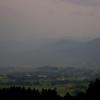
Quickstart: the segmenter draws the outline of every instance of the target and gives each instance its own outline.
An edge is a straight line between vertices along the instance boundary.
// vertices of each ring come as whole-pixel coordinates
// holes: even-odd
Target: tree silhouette
[[[88,98],[89,99],[93,98],[92,99],[100,100],[100,80],[98,79],[97,78],[95,82],[92,82],[90,83],[88,88],[86,94]]]
[[[58,94],[56,90],[57,89],[42,89],[41,93],[39,90],[35,89],[27,88],[29,89],[27,89],[23,87],[15,87],[15,86],[13,87],[0,89],[0,98],[5,99],[15,100],[15,99],[19,100],[18,99],[35,100],[53,100],[51,99],[58,100],[89,100],[91,99],[96,100],[100,100],[100,80],[96,79],[95,81],[90,83],[88,87],[88,88],[85,93],[81,92],[80,91],[77,95],[73,96],[69,93],[65,93],[67,94],[63,97],[62,97],[59,95]]]

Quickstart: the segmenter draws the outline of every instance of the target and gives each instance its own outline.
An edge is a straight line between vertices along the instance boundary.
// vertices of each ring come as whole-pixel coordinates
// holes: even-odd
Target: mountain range
[[[30,48],[25,49],[25,51],[21,51],[16,53],[17,52],[12,52],[16,55],[17,53],[16,60],[11,59],[11,63],[12,63],[9,69],[23,69],[23,68],[28,70],[32,67],[34,68],[44,66],[55,66],[59,67],[66,66],[76,67],[83,68],[81,67],[92,68],[99,68],[100,64],[100,38],[96,38],[96,39],[85,41],[80,41],[75,40],[75,41],[70,39],[66,39],[54,40],[51,42],[50,41],[45,43],[41,44],[41,46],[35,50],[33,49],[36,47],[32,46],[34,47],[31,46],[31,51]],[[16,63],[19,63],[20,60],[20,63],[24,63],[24,65],[13,65],[13,62],[16,61]],[[4,66],[1,66],[1,68],[4,68]],[[11,54],[10,56],[12,57],[13,58]],[[6,59],[5,62],[6,64]],[[7,67],[9,67],[8,65]]]
[[[60,65],[68,65],[80,67],[82,66],[87,67],[99,67],[100,63],[100,38],[95,38],[97,39],[87,41],[87,42],[72,41],[70,40],[61,40],[54,42],[50,43],[43,47],[41,49],[40,55],[47,55],[45,56],[44,56],[45,62],[47,61],[48,63],[48,60],[50,64],[50,61],[52,66],[52,63],[59,66]]]

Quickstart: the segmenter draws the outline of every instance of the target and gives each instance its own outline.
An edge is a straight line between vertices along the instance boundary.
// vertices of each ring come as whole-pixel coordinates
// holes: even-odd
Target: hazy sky
[[[41,46],[43,43],[58,39],[69,38],[89,38],[93,37],[94,38],[100,36],[100,0],[0,0],[0,56],[1,65],[10,65],[22,64],[29,59],[30,55],[29,54],[23,55],[22,52],[24,53],[28,52],[33,51],[33,55],[30,60],[32,63],[33,59],[37,59],[34,63],[38,63],[38,58],[35,54],[35,53]],[[23,59],[23,61],[18,61],[19,58]],[[27,59],[24,58],[28,57],[27,58]],[[27,64],[31,62],[26,63]],[[19,55],[22,54],[21,56]]]

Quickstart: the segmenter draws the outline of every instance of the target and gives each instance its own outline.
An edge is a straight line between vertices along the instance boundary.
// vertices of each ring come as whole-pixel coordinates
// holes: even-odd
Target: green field
[[[31,88],[33,89],[34,88],[39,90],[40,91],[43,89],[56,89],[59,95],[60,94],[62,96],[66,94],[68,92],[73,95],[79,92],[80,91],[85,91],[88,85],[88,82],[87,81],[83,81],[79,80],[77,81],[73,80],[68,82],[65,84],[53,84],[53,81],[51,80],[41,80],[36,83],[33,83],[33,80],[29,80],[23,81],[20,83],[20,81],[14,81],[10,80],[7,76],[0,75],[0,88],[8,88],[12,86],[20,87]]]
[[[56,89],[59,95],[63,96],[68,92],[73,95],[74,95],[80,91],[85,91],[87,87],[87,84],[85,83],[81,83],[77,84],[73,83],[65,84],[57,85],[53,85],[48,82],[46,83],[47,82],[43,83],[36,85],[37,84],[33,85],[35,84],[31,85],[26,85],[22,86],[24,85],[19,85],[15,84],[17,85],[13,84],[15,85],[2,84],[1,83],[0,88],[8,88],[12,86],[20,87],[24,87],[28,89],[28,88],[32,88],[33,89],[34,88],[40,90],[38,91],[42,91],[42,89]]]

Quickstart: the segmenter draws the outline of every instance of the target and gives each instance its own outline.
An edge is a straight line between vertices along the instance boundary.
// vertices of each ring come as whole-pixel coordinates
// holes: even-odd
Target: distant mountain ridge
[[[30,62],[27,66],[24,66],[25,64],[21,66],[21,69],[25,68],[24,69],[28,70],[28,68],[30,68],[30,66],[28,67],[28,65],[30,65],[35,68],[37,67],[46,65],[51,66],[67,66],[71,65],[70,66],[82,68],[82,67],[99,68],[100,66],[100,38],[96,38],[96,39],[91,40],[83,42],[84,41],[76,41],[64,39],[60,40],[56,40],[48,43],[45,43],[45,45],[40,45],[42,46],[35,51],[36,52],[32,51],[22,52],[18,53],[22,56],[20,56],[22,60],[25,58],[25,61],[24,62],[28,60],[32,60]],[[17,67],[17,64],[14,69],[20,69],[20,66]],[[8,70],[10,69],[7,66]],[[1,68],[3,68],[2,65]],[[33,46],[32,48],[34,48]]]
[[[99,67],[100,63],[100,38],[99,38],[85,42],[78,42],[80,41],[76,42],[78,41],[73,42],[75,41],[65,40],[61,40],[57,42],[47,45],[46,49],[45,50],[47,54],[47,56],[55,60],[55,63],[57,60],[59,64],[60,61],[63,65],[64,62],[65,65],[69,64],[69,65],[73,64],[71,65],[78,65],[82,66],[81,65],[85,66],[86,64],[86,67],[91,67],[91,66],[95,67]]]

